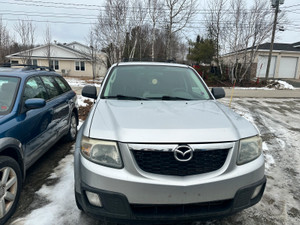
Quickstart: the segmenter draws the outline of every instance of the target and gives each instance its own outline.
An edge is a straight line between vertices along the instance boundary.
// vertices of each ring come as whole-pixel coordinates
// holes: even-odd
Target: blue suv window
[[[46,88],[49,95],[50,100],[51,99],[54,98],[59,95],[61,94],[61,90],[59,88],[52,77],[48,76],[41,76],[42,79],[44,83]]]
[[[61,77],[54,77],[55,80],[60,87],[64,93],[70,91],[71,89],[70,87],[65,80]]]
[[[26,83],[24,91],[24,101],[31,98],[42,98],[46,100],[48,99],[48,96],[45,88],[42,82],[39,77],[31,77]]]
[[[15,101],[15,97],[18,89],[19,79],[19,78],[14,77],[10,77],[0,76],[0,114],[6,114],[10,112],[13,106]]]

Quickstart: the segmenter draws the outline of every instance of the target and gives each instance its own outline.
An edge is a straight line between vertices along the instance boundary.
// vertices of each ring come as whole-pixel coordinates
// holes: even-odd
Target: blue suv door
[[[54,119],[54,111],[53,106],[49,100],[49,96],[39,76],[35,76],[28,79],[25,84],[23,92],[22,101],[23,106],[20,113],[18,119],[22,128],[20,131],[22,133],[22,137],[24,146],[25,164],[27,168],[42,154],[47,150],[47,146],[52,142],[56,141],[56,122]],[[26,100],[33,98],[44,98],[47,102],[45,106],[41,108],[37,109],[27,110],[24,106]]]
[[[45,85],[47,91],[51,99],[49,102],[53,108],[54,112],[53,112],[55,123],[56,128],[55,128],[57,136],[61,136],[63,134],[68,130],[68,126],[72,108],[71,107],[72,96],[64,92],[61,87],[57,82],[55,78],[57,77],[55,76],[41,76],[42,79]]]

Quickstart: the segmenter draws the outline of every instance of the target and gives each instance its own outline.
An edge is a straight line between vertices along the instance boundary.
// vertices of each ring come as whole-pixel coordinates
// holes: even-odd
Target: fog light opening
[[[101,207],[102,207],[102,203],[100,197],[99,198],[98,194],[87,191],[86,190],[86,195],[90,204],[94,206]]]
[[[262,186],[263,185],[260,185],[256,187],[251,197],[251,199],[253,199],[257,197],[261,190]]]

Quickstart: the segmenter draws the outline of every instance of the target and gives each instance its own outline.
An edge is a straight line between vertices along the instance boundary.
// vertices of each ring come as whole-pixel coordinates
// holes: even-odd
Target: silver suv
[[[204,82],[194,69],[185,65],[161,63],[119,63],[110,68],[98,96],[95,86],[85,86],[81,95],[96,99],[94,106],[78,134],[75,155],[75,195],[78,208],[89,214],[103,219],[128,223],[132,221],[150,223],[180,221],[190,221],[228,215],[249,207],[259,202],[264,192],[266,181],[264,173],[264,158],[262,152],[262,141],[258,131],[253,125],[216,100],[225,96],[223,88],[213,88],[211,93]]]

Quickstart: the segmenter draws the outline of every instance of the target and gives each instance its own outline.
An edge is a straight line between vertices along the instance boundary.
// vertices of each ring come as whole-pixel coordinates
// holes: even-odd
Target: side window
[[[75,64],[75,70],[78,71],[85,71],[85,62],[83,61],[76,61]]]
[[[27,81],[25,85],[24,94],[24,101],[31,98],[42,98],[46,100],[48,99],[48,96],[43,84],[41,80],[37,77],[33,77],[28,80]]]
[[[59,61],[57,60],[50,60],[50,68],[51,68],[55,70],[59,70]]]
[[[61,94],[60,89],[59,91],[59,87],[57,87],[55,82],[52,77],[48,76],[41,76],[41,78],[43,81],[47,90],[48,94],[49,94],[49,98],[51,99]]]
[[[59,77],[54,77],[55,80],[58,84],[62,90],[64,92],[66,92],[72,89],[70,87],[63,78]]]

